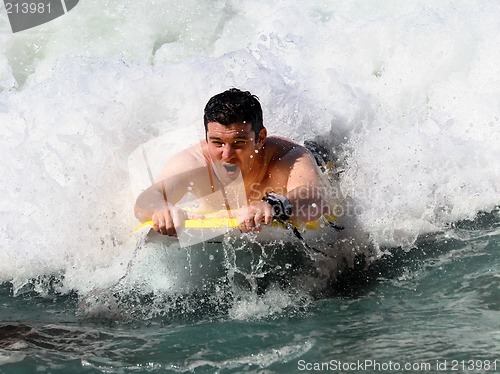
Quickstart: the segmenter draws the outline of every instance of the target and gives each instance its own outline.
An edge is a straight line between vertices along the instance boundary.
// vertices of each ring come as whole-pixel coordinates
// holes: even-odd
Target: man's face
[[[221,166],[220,171],[230,177],[235,177],[241,172],[244,178],[256,172],[254,165],[266,135],[265,128],[260,132],[258,141],[256,142],[255,135],[249,123],[234,123],[228,126],[215,122],[209,122],[207,125],[207,134],[206,134],[209,153],[213,161]]]

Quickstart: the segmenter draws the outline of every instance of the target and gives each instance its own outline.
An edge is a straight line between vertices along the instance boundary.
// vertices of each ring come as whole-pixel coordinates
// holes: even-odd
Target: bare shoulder
[[[267,141],[269,142],[271,157],[271,163],[283,166],[287,165],[291,167],[298,162],[305,162],[309,164],[309,162],[314,162],[314,158],[310,152],[303,146],[287,138],[274,136],[272,137],[268,137]]]
[[[315,161],[314,156],[310,153],[308,149],[290,140],[283,138],[273,138],[271,143],[274,148],[274,159],[270,164],[271,173],[277,175],[286,176],[286,189],[289,191],[304,186],[321,185],[320,171]]]
[[[198,144],[183,150],[176,154],[171,158],[168,161],[164,166],[159,174],[155,179],[158,181],[169,177],[173,175],[178,175],[187,171],[192,170],[198,169],[205,166],[205,162],[202,147]]]

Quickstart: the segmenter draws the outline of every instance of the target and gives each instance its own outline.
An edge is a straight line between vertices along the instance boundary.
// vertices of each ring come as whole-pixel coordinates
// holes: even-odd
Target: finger
[[[174,236],[176,236],[176,232],[175,228],[173,224],[162,224],[164,225],[160,226],[158,232],[163,235]]]
[[[263,219],[263,223],[267,225],[271,224],[273,219],[273,208],[270,204],[266,202],[263,207],[263,214],[264,218]]]
[[[165,230],[165,222],[163,220],[159,220],[158,223],[158,228],[157,232],[161,234],[165,235],[166,231]]]
[[[166,228],[166,235],[171,236],[177,236],[176,230],[174,226],[173,225],[170,227]]]
[[[253,219],[249,217],[246,217],[244,221],[244,226],[247,232],[251,230],[253,228],[254,224]]]
[[[159,219],[157,211],[156,213],[155,211],[152,215],[153,228],[156,232],[160,233],[161,229],[160,230],[161,223],[160,219]]]
[[[175,236],[176,234],[175,227],[174,229],[173,225],[168,225],[164,223],[161,223],[156,229],[156,226],[154,227],[155,229],[159,234],[171,236]]]
[[[266,214],[265,219],[265,224],[268,225],[272,224],[273,218],[273,214],[269,213],[270,214]]]
[[[261,211],[259,210],[255,215],[253,220],[254,222],[254,227],[258,229],[260,228],[261,224],[263,221],[264,217]]]
[[[241,219],[238,225],[240,231],[244,232],[248,232],[250,229],[249,225],[248,218],[245,217]]]
[[[162,228],[162,234],[170,236],[175,236],[176,234],[176,232],[173,218],[169,211],[169,215],[165,214],[165,222],[163,227]]]
[[[155,212],[153,216],[154,227],[157,232],[161,234],[165,234],[165,221],[164,212],[158,211],[159,212]]]
[[[261,227],[262,215],[255,213],[255,215],[248,216],[246,220],[245,218],[245,228],[246,232],[257,232],[261,230]]]
[[[263,220],[264,224],[269,225],[271,224],[273,219],[273,215],[272,208],[269,206],[268,208],[267,206],[264,212],[264,216]]]
[[[154,230],[163,235],[175,236],[176,232],[170,210],[165,210],[156,212],[152,216],[153,226]]]

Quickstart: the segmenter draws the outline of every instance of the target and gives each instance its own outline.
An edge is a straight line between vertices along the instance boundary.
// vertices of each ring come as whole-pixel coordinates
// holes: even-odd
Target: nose
[[[230,143],[229,145],[228,143],[224,144],[222,154],[222,159],[225,161],[230,161],[234,156],[234,150]]]

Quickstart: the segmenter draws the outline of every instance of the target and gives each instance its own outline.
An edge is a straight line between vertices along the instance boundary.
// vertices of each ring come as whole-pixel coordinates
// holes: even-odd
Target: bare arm
[[[292,220],[303,223],[319,219],[321,216],[330,212],[328,191],[313,156],[303,147],[289,141],[281,141],[277,144],[280,148],[275,154],[268,171],[269,175],[274,177],[271,186],[278,195],[283,194],[289,201],[292,207]],[[261,224],[271,224],[273,213],[272,201],[254,201],[247,209],[247,214],[240,217],[240,229],[247,231],[259,229]],[[281,209],[286,208],[282,205]]]
[[[292,205],[292,219],[302,222],[314,221],[320,218],[321,216],[330,212],[327,189],[320,175],[320,172],[312,155],[303,147],[292,149],[286,156],[293,160],[287,184],[287,197]]]
[[[204,182],[200,180],[201,171],[206,170],[206,166],[190,153],[190,149],[180,153],[170,160],[160,174],[158,181],[138,196],[134,209],[135,216],[142,222],[152,220],[154,225],[154,229],[160,233],[173,236],[176,235],[174,221],[174,217],[186,218],[174,205],[180,201],[187,192],[189,188],[196,188]]]

